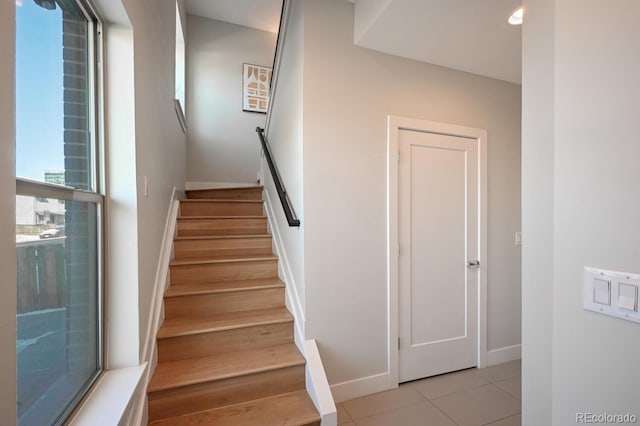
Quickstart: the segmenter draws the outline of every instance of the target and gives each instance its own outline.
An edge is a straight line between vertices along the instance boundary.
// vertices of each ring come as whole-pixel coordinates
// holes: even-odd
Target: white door
[[[403,382],[471,367],[477,365],[477,322],[479,273],[476,266],[468,266],[468,262],[478,260],[479,229],[478,224],[478,140],[468,138],[401,129],[398,136],[399,162],[399,269],[399,381]]]

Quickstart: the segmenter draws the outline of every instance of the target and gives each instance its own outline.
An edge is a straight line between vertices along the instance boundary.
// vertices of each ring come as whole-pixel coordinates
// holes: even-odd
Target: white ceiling
[[[391,54],[512,82],[521,83],[521,27],[507,24],[507,17],[520,6],[521,0],[358,0],[356,8],[356,45]]]
[[[356,4],[355,43],[359,46],[407,58],[517,83],[521,82],[521,27],[508,25],[507,18],[510,13],[520,6],[522,0],[347,0]],[[186,0],[187,11],[192,14],[273,32],[277,32],[282,0]]]
[[[189,14],[195,15],[227,22],[271,32],[277,32],[279,23],[282,5],[282,0],[186,0],[186,7]]]

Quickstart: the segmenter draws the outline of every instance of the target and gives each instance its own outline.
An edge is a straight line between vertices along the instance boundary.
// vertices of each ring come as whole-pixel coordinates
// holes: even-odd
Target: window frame
[[[72,187],[23,178],[16,176],[16,196],[26,196],[96,204],[96,270],[97,282],[96,297],[97,333],[96,340],[97,344],[96,371],[91,375],[55,421],[54,425],[63,425],[76,412],[104,372],[106,363],[105,350],[106,335],[105,330],[105,299],[106,243],[105,190],[106,174],[103,131],[104,127],[104,96],[103,85],[104,79],[102,67],[103,59],[103,22],[91,0],[73,0],[88,23],[87,57],[88,119],[89,144],[91,151],[89,157],[90,176],[88,182],[93,190],[76,189]]]

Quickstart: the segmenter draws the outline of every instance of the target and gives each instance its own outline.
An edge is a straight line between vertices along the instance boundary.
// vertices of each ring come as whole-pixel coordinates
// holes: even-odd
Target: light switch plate
[[[640,312],[638,312],[638,296],[640,284],[640,274],[615,271],[587,267],[584,269],[583,284],[583,309],[622,319],[640,323]]]
[[[522,233],[521,231],[517,231],[515,234],[515,245],[518,246],[522,246]]]
[[[638,287],[632,284],[620,283],[619,285],[618,304],[618,308],[629,311],[636,311],[637,307]]]
[[[594,293],[593,301],[598,304],[602,305],[611,306],[611,281],[605,279],[597,278],[593,278],[593,295]]]

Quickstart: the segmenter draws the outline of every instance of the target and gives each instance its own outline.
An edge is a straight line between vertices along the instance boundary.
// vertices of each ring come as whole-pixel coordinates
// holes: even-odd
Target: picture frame
[[[269,102],[271,77],[272,68],[253,64],[245,63],[243,65],[243,105],[242,110],[246,112],[253,112],[266,114]]]

